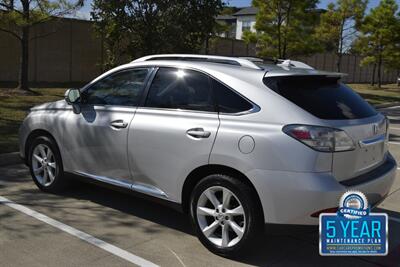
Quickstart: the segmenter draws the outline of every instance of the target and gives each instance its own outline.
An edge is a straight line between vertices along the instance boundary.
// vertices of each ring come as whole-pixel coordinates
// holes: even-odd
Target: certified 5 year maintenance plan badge
[[[366,197],[362,192],[354,191],[347,191],[341,198],[339,202],[339,207],[337,213],[321,213],[319,219],[319,230],[320,234],[319,243],[319,251],[321,256],[351,256],[355,255],[374,256],[385,256],[388,252],[388,216],[384,213],[370,213],[370,208]]]

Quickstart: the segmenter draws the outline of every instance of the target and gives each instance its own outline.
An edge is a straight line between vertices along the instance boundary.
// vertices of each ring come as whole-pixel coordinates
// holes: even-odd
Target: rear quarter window
[[[286,76],[284,77],[266,77],[262,80],[266,86],[303,109],[315,116],[322,119],[332,120],[355,119],[359,119],[373,116],[377,114],[374,108],[369,105],[366,101],[349,87],[339,82],[338,78],[322,76]]]
[[[222,113],[239,113],[248,111],[252,109],[253,105],[242,97],[233,91],[229,88],[217,81],[213,80],[213,87],[214,93],[217,103],[218,111]]]

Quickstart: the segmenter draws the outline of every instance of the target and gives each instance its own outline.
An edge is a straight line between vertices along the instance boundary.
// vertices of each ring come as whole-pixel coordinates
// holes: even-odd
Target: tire
[[[190,208],[191,222],[196,231],[197,236],[204,246],[212,252],[219,255],[230,258],[239,256],[252,247],[257,237],[263,235],[263,221],[260,204],[255,197],[254,190],[247,184],[235,178],[226,175],[216,174],[207,176],[198,183],[193,190],[191,197]],[[223,201],[223,195],[231,196],[229,201]],[[214,195],[218,202],[217,204],[214,198],[209,195]]]
[[[55,193],[63,191],[68,187],[69,183],[68,179],[64,176],[63,166],[59,150],[57,145],[54,140],[46,136],[39,136],[33,140],[29,148],[28,160],[30,172],[33,180],[39,189],[46,192]]]

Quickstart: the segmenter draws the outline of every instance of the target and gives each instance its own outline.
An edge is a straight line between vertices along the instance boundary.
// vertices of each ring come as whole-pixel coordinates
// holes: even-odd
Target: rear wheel
[[[263,230],[262,225],[262,218],[257,201],[254,198],[254,193],[251,187],[237,179],[224,175],[210,175],[199,182],[194,189],[191,200],[191,212],[192,222],[195,228],[200,241],[211,251],[217,254],[230,257],[237,256],[237,253],[242,252],[249,248],[256,236],[260,236]]]
[[[59,151],[57,146],[53,140],[45,136],[42,136],[35,138],[31,144],[29,151],[29,166],[31,175],[35,183],[41,190],[49,192],[58,192],[63,190],[68,184],[68,182],[64,175],[62,163]]]

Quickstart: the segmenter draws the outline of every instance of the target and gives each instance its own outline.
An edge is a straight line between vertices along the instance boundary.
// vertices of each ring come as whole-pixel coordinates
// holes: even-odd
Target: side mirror
[[[65,92],[65,96],[64,97],[66,102],[70,105],[72,105],[74,113],[78,114],[82,111],[81,110],[79,103],[81,95],[79,89],[76,89],[72,88],[74,89],[69,89]]]
[[[77,103],[80,98],[80,90],[78,89],[74,89],[68,89],[65,93],[65,101],[70,105]]]

